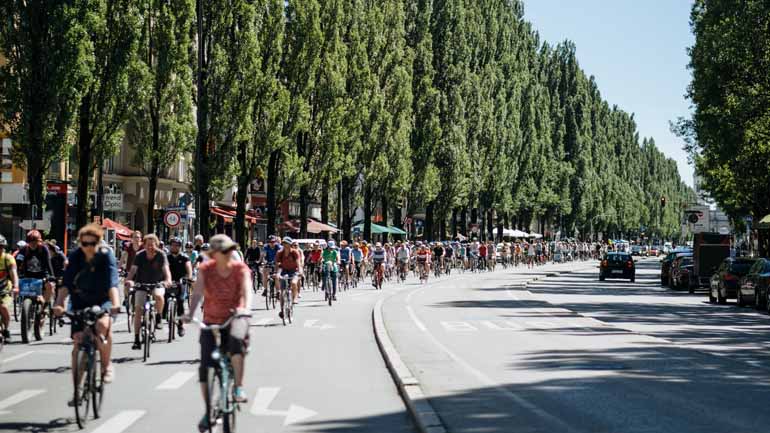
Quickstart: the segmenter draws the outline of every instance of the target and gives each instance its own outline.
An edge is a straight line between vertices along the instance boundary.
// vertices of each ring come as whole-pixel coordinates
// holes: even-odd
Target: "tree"
[[[140,4],[143,24],[138,46],[138,56],[144,85],[138,99],[137,109],[132,113],[127,131],[135,152],[134,162],[148,179],[147,233],[154,232],[154,208],[158,177],[182,156],[191,151],[194,134],[194,126],[192,99],[192,74],[190,50],[194,8],[191,0],[146,0]]]
[[[6,60],[0,67],[0,106],[7,129],[14,142],[14,161],[26,169],[30,203],[38,211],[33,215],[31,206],[29,218],[42,219],[44,178],[52,162],[63,157],[67,149],[68,135],[73,122],[76,117],[82,89],[90,76],[89,65],[93,60],[90,56],[86,29],[75,8],[68,1],[29,0],[7,0],[0,3],[0,14],[7,21],[0,28],[0,49]]]
[[[80,227],[88,223],[89,197],[89,185],[95,169],[99,167],[100,175],[103,160],[114,154],[124,136],[123,131],[136,99],[135,91],[141,87],[137,61],[137,46],[142,27],[138,4],[132,0],[84,0],[77,3],[78,18],[84,25],[89,46],[88,79],[83,87],[77,118],[77,144],[75,148],[78,162],[76,226]],[[102,191],[97,191],[97,198],[101,200]]]

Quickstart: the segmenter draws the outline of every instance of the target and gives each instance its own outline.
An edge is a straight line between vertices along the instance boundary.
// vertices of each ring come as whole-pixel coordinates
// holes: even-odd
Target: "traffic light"
[[[666,197],[662,196],[660,200],[661,208],[664,208],[666,205]]]

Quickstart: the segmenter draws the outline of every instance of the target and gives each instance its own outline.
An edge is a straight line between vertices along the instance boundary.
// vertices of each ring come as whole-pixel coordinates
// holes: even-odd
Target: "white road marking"
[[[167,379],[155,388],[157,390],[175,390],[181,387],[195,375],[195,372],[181,371],[176,373]]]
[[[556,327],[553,322],[543,321],[527,321],[529,322],[525,322],[525,325],[532,328],[539,329],[548,329]]]
[[[514,328],[508,327],[503,327],[492,321],[480,321],[479,323],[483,325],[492,330],[519,330]]]
[[[46,392],[46,390],[41,390],[23,390],[1,401],[0,402],[0,411],[15,405],[21,402]]]
[[[253,325],[260,326],[265,326],[270,323],[274,321],[276,319],[273,317],[270,317],[266,318],[262,318],[254,322]]]
[[[25,357],[34,353],[36,352],[34,351],[27,351],[7,358],[2,360],[0,360],[0,363],[8,363]]]
[[[143,410],[126,410],[120,412],[106,421],[93,431],[91,433],[120,433],[128,428],[147,412]]]
[[[292,403],[286,411],[282,411],[269,409],[269,407],[280,391],[280,387],[262,387],[257,390],[250,412],[257,416],[281,416],[285,417],[283,425],[287,426],[317,415],[317,412]]]
[[[474,326],[467,322],[459,321],[442,321],[441,324],[446,331],[453,332],[469,332],[478,331],[478,328],[474,327]]]
[[[421,331],[425,332],[428,330],[427,329],[423,323],[418,319],[414,311],[411,306],[406,306],[406,309],[411,318],[415,324]]]
[[[330,324],[318,323],[321,321],[317,319],[310,319],[305,321],[303,326],[306,328],[325,330],[335,328],[335,326]]]

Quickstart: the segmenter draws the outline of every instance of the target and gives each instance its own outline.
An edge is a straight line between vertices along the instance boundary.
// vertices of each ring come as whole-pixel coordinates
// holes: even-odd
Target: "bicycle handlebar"
[[[242,313],[240,314],[234,314],[229,317],[224,323],[217,325],[207,325],[200,320],[196,318],[192,318],[191,322],[199,326],[201,330],[206,331],[215,331],[223,329],[229,327],[232,321],[237,318],[251,318],[253,314],[247,313]]]

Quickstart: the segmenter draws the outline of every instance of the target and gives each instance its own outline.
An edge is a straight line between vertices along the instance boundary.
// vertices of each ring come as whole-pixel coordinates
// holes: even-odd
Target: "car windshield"
[[[680,266],[685,266],[692,265],[693,263],[693,258],[688,256],[686,256],[681,259],[681,263]]]
[[[625,262],[631,260],[631,257],[627,255],[617,254],[612,254],[607,256],[607,258],[608,262],[613,263],[618,263]]]
[[[747,274],[753,264],[753,261],[740,261],[738,262],[733,262],[730,268],[730,273],[740,276],[743,276]]]

